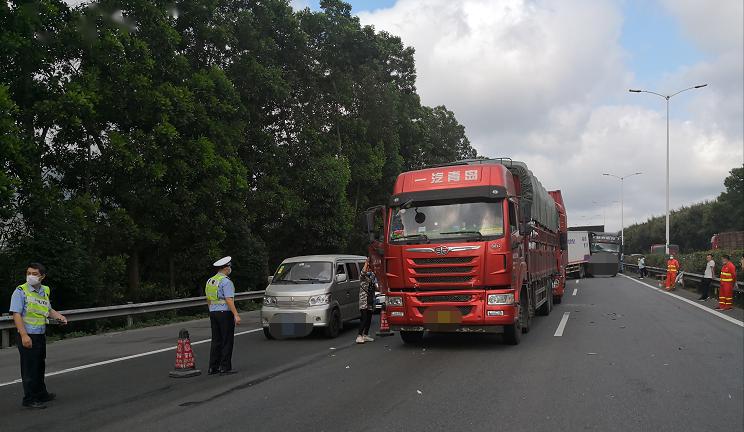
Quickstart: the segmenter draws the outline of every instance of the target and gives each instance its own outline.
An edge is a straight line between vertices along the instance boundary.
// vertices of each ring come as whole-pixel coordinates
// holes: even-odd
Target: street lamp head
[[[643,91],[639,89],[629,89],[629,92],[639,93]]]
[[[601,174],[604,176],[609,176],[612,174],[606,173]]]
[[[637,172],[632,175],[640,175],[644,173],[641,172]]]
[[[696,89],[705,87],[709,84],[704,84],[695,86],[693,87]]]

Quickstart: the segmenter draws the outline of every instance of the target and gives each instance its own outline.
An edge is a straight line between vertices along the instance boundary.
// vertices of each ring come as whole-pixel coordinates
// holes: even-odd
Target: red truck
[[[446,332],[503,333],[506,343],[519,344],[522,333],[528,333],[534,315],[549,315],[554,303],[560,303],[565,288],[565,267],[567,260],[567,236],[566,215],[560,191],[547,192],[524,163],[503,158],[467,160],[399,174],[389,204],[366,210],[367,229],[370,236],[370,256],[381,290],[386,296],[386,313],[392,331],[399,331],[404,343],[417,343],[423,338],[425,331]]]

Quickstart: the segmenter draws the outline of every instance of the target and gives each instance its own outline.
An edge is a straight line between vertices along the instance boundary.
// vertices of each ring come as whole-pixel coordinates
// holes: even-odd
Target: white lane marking
[[[573,294],[571,295],[576,296],[577,294],[578,289],[576,287],[573,291]]]
[[[117,358],[99,362],[84,365],[47,373],[44,375],[47,377],[63,374],[95,367],[119,362],[127,360],[156,354],[177,349],[173,346],[170,347],[138,354]],[[241,332],[235,333],[236,336],[262,331],[262,328],[258,328]],[[10,382],[0,383],[0,387],[7,386],[23,382],[20,378]],[[199,341],[192,342],[191,345],[197,345],[209,342],[211,342],[211,338]]]
[[[706,312],[716,316],[744,328],[744,322],[738,320],[734,318],[709,308],[705,306],[683,297],[661,289],[654,286],[628,276],[622,274],[620,275],[624,277],[635,282],[657,291],[663,294],[671,296],[685,302]]]
[[[564,312],[564,313],[554,335],[554,337],[558,337],[562,336],[566,325],[569,318],[570,312]]]

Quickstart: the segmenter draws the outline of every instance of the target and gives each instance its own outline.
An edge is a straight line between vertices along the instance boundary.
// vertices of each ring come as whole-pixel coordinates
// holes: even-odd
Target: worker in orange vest
[[[721,256],[723,264],[720,273],[719,304],[716,310],[729,310],[733,308],[733,289],[736,282],[736,269],[734,265],[730,260],[730,256],[725,254]]]
[[[675,259],[673,255],[670,255],[667,264],[666,290],[670,291],[674,289],[676,284],[676,279],[680,266],[679,262]]]

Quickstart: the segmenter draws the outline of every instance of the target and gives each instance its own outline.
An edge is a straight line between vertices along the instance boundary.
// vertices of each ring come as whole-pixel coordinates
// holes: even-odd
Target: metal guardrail
[[[185,308],[202,306],[206,307],[206,296],[168,300],[134,304],[130,304],[60,311],[66,317],[69,322],[126,316],[128,326],[132,325],[132,316],[147,313],[180,309]],[[9,347],[9,334],[10,330],[15,328],[12,316],[2,316],[0,319],[0,331],[2,331],[2,342],[1,347]],[[253,300],[263,298],[265,291],[250,291],[250,292],[235,293],[235,301]]]
[[[683,270],[683,279],[689,280],[696,283],[700,283],[704,277],[704,275],[685,272]],[[649,273],[657,275],[665,275],[668,271],[663,268],[652,267],[646,266],[645,268]],[[734,290],[735,294],[744,295],[744,282],[737,282]],[[720,286],[720,279],[716,277],[712,278],[711,287],[717,290]],[[623,267],[629,267],[638,270],[637,264],[629,264],[625,263]]]

